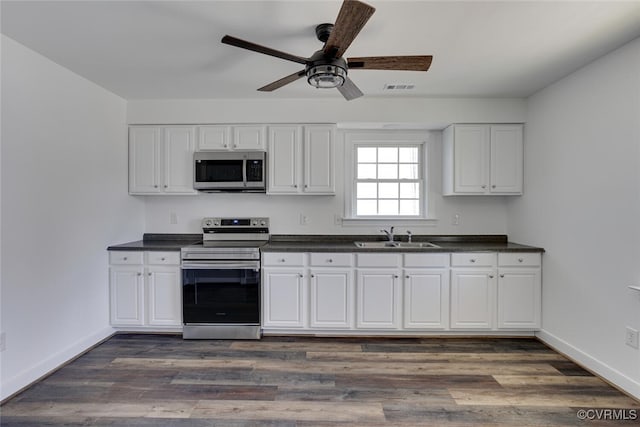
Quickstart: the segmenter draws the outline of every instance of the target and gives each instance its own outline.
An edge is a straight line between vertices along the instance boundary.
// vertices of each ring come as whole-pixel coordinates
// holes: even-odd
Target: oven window
[[[243,323],[258,324],[260,316],[260,272],[252,269],[183,269],[183,323]]]
[[[195,167],[196,182],[203,182],[207,183],[220,182],[243,182],[243,160],[203,160],[196,162]]]

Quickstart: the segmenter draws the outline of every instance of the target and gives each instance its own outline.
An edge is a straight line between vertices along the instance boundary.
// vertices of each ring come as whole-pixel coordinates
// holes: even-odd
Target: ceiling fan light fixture
[[[346,79],[347,73],[346,69],[336,65],[328,64],[326,65],[318,65],[309,67],[306,72],[307,80],[309,84],[317,88],[334,88],[342,86]]]

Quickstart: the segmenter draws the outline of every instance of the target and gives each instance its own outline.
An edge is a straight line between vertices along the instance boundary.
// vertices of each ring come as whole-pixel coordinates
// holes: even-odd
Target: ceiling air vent
[[[392,84],[385,84],[383,90],[386,91],[405,91],[412,90],[416,87],[415,86],[414,84],[402,83],[396,83]]]

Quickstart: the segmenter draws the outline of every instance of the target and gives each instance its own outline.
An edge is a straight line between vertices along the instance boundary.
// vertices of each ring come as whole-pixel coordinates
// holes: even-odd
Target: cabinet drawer
[[[304,253],[297,253],[293,252],[291,253],[263,253],[263,259],[264,265],[269,266],[304,266]]]
[[[541,253],[498,253],[498,265],[501,266],[536,266],[536,267],[541,265]]]
[[[329,267],[334,266],[339,266],[343,267],[352,265],[352,253],[310,253],[310,266],[325,266]]]
[[[174,251],[168,252],[164,252],[150,251],[146,253],[146,261],[148,264],[163,265],[180,265],[180,252]]]
[[[357,253],[357,267],[392,267],[397,268],[400,264],[400,254],[378,253]]]
[[[131,265],[139,264],[143,264],[143,252],[137,251],[109,251],[109,260],[110,264]]]
[[[433,267],[449,267],[449,254],[447,253],[428,254],[416,253],[405,253],[404,256],[404,267],[426,268]]]
[[[496,265],[497,258],[496,253],[455,253],[451,254],[451,266],[474,267],[492,267]]]

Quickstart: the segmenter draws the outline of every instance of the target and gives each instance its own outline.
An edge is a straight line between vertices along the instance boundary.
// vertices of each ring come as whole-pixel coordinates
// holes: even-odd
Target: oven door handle
[[[248,269],[256,271],[260,270],[260,262],[234,262],[222,261],[218,262],[212,261],[200,262],[186,261],[182,261],[182,269],[222,269],[226,270],[233,269]]]

